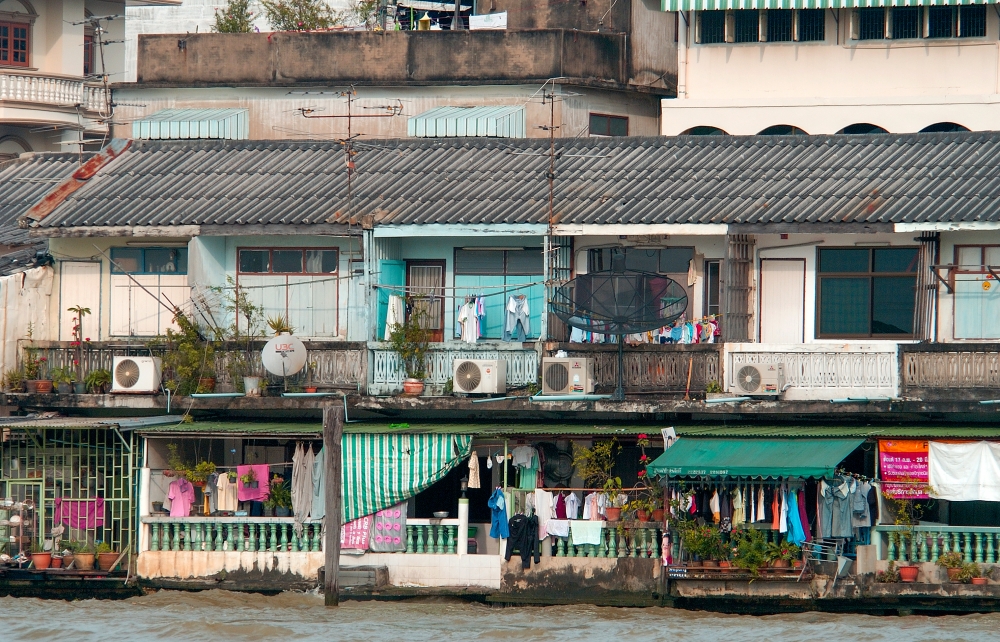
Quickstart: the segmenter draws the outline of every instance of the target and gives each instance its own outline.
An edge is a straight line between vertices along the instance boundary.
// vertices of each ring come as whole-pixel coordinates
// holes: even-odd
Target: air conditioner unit
[[[162,363],[159,357],[121,357],[115,356],[113,360],[113,379],[112,392],[119,393],[135,393],[150,394],[159,392],[162,372]]]
[[[542,367],[542,395],[581,395],[592,394],[594,390],[594,360],[589,358],[543,358]]]
[[[736,374],[735,384],[731,391],[743,395],[778,395],[783,391],[785,383],[783,364],[765,364],[751,365],[747,364],[740,367]]]
[[[494,394],[506,394],[506,361],[497,359],[489,360],[471,360],[455,359],[453,363],[453,384],[455,392],[471,394],[479,393]]]

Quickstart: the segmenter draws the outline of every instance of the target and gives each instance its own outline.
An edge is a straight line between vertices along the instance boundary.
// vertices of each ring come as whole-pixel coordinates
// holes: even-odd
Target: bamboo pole
[[[342,515],[342,461],[343,409],[338,405],[330,405],[323,408],[323,432],[325,456],[325,473],[326,477],[325,492],[325,535],[324,550],[325,556],[324,591],[326,607],[339,606],[339,580],[340,538]]]

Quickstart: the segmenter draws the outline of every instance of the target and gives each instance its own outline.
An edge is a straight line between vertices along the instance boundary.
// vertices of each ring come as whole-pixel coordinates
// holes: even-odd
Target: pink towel
[[[53,519],[54,523],[66,524],[75,529],[86,529],[100,527],[104,525],[104,498],[75,499],[67,498],[54,498],[55,508]]]
[[[241,465],[237,466],[238,483],[238,501],[263,501],[267,499],[269,495],[269,485],[270,481],[269,468],[268,464],[257,464],[253,465]],[[252,469],[255,473],[258,484],[257,488],[244,487],[242,480],[243,475],[247,474]]]

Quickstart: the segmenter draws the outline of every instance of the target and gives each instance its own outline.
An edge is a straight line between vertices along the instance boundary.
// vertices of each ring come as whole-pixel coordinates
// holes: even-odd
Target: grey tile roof
[[[0,245],[17,245],[34,243],[28,236],[28,230],[19,228],[18,220],[33,205],[79,167],[79,155],[72,153],[41,153],[0,163]]]
[[[557,222],[573,224],[671,223],[878,223],[1000,220],[1000,132],[965,132],[961,133],[816,136],[684,137],[556,140],[555,205]],[[338,143],[290,141],[139,141],[41,222],[45,226],[178,225],[197,224],[305,224],[345,222],[347,210],[344,150]],[[377,223],[543,223],[547,221],[548,140],[492,139],[409,139],[358,142],[353,190],[353,214],[374,214]]]

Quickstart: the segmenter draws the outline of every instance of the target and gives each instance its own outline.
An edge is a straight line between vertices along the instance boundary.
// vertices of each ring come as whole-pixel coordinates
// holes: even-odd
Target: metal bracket
[[[953,269],[956,266],[950,265],[932,265],[928,267],[934,275],[945,287],[948,294],[954,294],[954,289],[949,280],[943,278],[938,271],[941,268]]]

